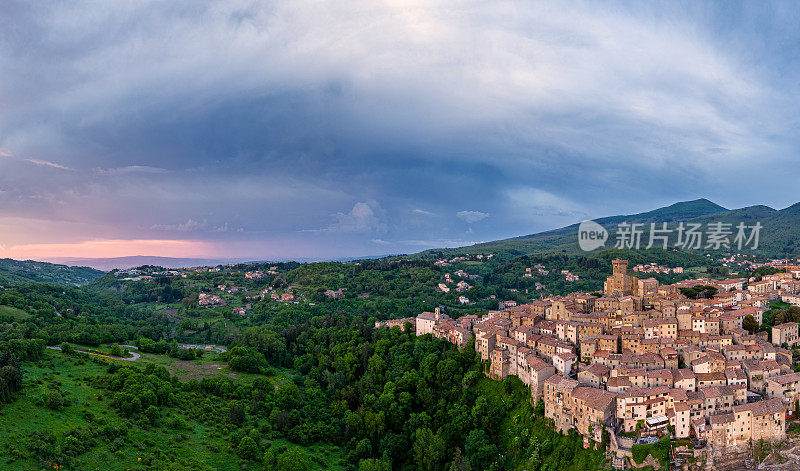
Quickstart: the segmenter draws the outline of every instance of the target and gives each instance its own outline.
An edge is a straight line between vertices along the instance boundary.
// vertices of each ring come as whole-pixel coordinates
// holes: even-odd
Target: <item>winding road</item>
[[[131,356],[127,358],[118,357],[106,354],[95,353],[95,352],[79,348],[75,348],[75,351],[97,357],[119,360],[126,361],[136,361],[141,357],[140,353],[131,350],[138,350],[138,347],[134,345],[120,344],[119,346],[124,349],[127,348]],[[214,350],[220,353],[224,353],[227,352],[227,347],[216,345],[183,344],[178,344],[180,348],[188,349],[209,350]],[[60,346],[48,346],[45,348],[60,351],[62,350]]]
[[[127,358],[118,357],[105,354],[96,353],[75,347],[75,351],[96,357],[112,359],[116,360],[129,361],[135,361],[140,358],[140,354],[137,352],[130,351],[131,357]],[[63,349],[59,346],[47,346],[46,348],[48,349],[61,351]],[[120,345],[121,348],[138,349],[136,346],[128,345]]]

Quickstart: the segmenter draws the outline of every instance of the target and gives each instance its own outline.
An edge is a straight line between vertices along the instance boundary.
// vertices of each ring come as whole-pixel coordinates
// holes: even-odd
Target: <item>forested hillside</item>
[[[515,378],[501,383],[486,379],[472,347],[461,350],[446,342],[394,330],[375,330],[375,320],[414,315],[441,305],[455,316],[485,310],[498,302],[487,295],[510,293],[472,278],[468,295],[485,299],[467,307],[454,302],[452,294],[435,291],[444,272],[427,262],[362,261],[353,263],[285,264],[274,274],[253,281],[242,275],[256,266],[227,267],[219,272],[198,272],[136,281],[111,274],[85,288],[35,284],[5,289],[0,298],[0,414],[2,463],[12,469],[280,469],[438,470],[449,469],[595,469],[604,462],[602,453],[583,449],[579,437],[556,435],[529,401],[529,394]],[[226,305],[204,307],[197,304],[197,291],[218,289],[218,285],[241,285],[245,292],[223,293]],[[244,298],[262,290],[296,292],[296,303]],[[329,289],[344,290],[345,296],[333,299],[323,295]],[[183,344],[209,344],[223,347],[185,349]],[[232,308],[251,304],[245,316],[234,314]]]
[[[16,285],[34,282],[52,283],[70,285],[79,285],[88,283],[102,276],[104,272],[87,267],[74,267],[35,261],[22,261],[6,258],[0,260],[0,285]]]

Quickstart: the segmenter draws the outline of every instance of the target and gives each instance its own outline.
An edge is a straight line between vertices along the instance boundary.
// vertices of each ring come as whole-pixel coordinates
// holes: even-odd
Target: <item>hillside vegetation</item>
[[[41,283],[51,283],[67,285],[80,285],[88,283],[102,276],[104,272],[87,267],[74,267],[35,261],[20,261],[6,258],[0,260],[0,284],[7,286],[36,282]]]
[[[605,466],[602,452],[583,449],[579,436],[555,434],[518,379],[495,382],[484,377],[483,367],[472,346],[461,350],[446,342],[393,330],[374,330],[375,320],[414,315],[440,305],[454,316],[486,310],[513,293],[494,281],[467,278],[475,304],[459,305],[452,294],[435,290],[445,273],[427,261],[402,262],[375,261],[282,265],[275,274],[254,281],[242,277],[252,266],[137,281],[109,275],[90,286],[75,287],[35,284],[7,288],[0,297],[0,433],[1,466],[11,469],[115,469],[422,470],[465,469],[587,470]],[[243,296],[257,293],[295,291],[296,302],[250,299],[246,316],[235,314],[230,306],[244,306]],[[228,305],[205,308],[197,305],[197,290],[220,292]],[[224,349],[186,350],[180,344],[224,344]],[[245,285],[246,292],[225,293],[216,286]],[[328,289],[343,289],[346,296],[332,300],[323,294]]]
[[[234,266],[169,275],[157,267],[142,267],[141,272],[162,273],[143,280],[112,272],[83,287],[35,283],[6,287],[0,295],[0,464],[8,469],[91,469],[147,470],[220,469],[406,471],[520,470],[539,471],[603,469],[607,465],[603,451],[585,448],[577,434],[556,434],[520,380],[512,377],[500,382],[488,379],[471,343],[462,349],[427,335],[375,328],[376,321],[416,315],[439,307],[452,317],[484,313],[502,301],[526,302],[545,294],[600,290],[614,258],[688,268],[693,274],[656,275],[666,283],[702,272],[725,275],[720,264],[696,253],[656,250],[610,250],[588,254],[537,254],[511,258],[471,258],[440,267],[429,259]],[[199,306],[199,293],[218,297],[218,305]],[[526,267],[547,266],[548,274],[525,277]],[[794,312],[774,310],[768,319],[796,317]],[[578,281],[566,282],[562,269],[581,277]],[[245,274],[268,269],[271,273],[253,279]],[[438,287],[450,273],[449,293]],[[547,287],[536,291],[537,282]]]

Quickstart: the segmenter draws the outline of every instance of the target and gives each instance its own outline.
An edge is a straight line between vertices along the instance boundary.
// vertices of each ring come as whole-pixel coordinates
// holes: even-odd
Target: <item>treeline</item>
[[[181,301],[195,291],[187,287],[183,278],[175,276],[158,276],[150,280],[128,281],[117,278],[115,272],[111,272],[96,280],[88,286],[89,290],[100,293],[111,294],[127,304],[148,303],[146,302],[169,303]]]
[[[44,342],[38,339],[12,339],[8,340],[0,341],[0,404],[10,402],[15,399],[18,392],[22,389],[23,383],[23,372],[20,366],[20,361],[28,361],[40,359],[45,347]]]
[[[162,339],[158,341],[142,337],[136,340],[135,344],[140,351],[148,353],[164,354],[177,359],[186,361],[198,359],[203,356],[204,350],[196,349],[181,348],[176,340],[168,341]]]
[[[701,255],[675,250],[654,249],[627,250],[611,249],[585,255],[574,256],[563,254],[539,255],[527,255],[515,258],[501,265],[492,272],[485,275],[482,282],[485,287],[503,295],[503,299],[515,299],[522,302],[539,297],[540,293],[562,295],[577,291],[591,292],[601,290],[606,277],[612,273],[612,260],[618,258],[629,260],[629,267],[641,264],[654,264],[669,267],[690,267],[705,266],[710,276],[725,276],[728,270],[717,262]],[[653,277],[663,284],[671,284],[696,275],[688,273],[674,274],[639,274],[642,278]],[[567,281],[561,270],[568,270],[581,278],[576,281]],[[536,265],[543,265],[549,274],[539,274]],[[535,290],[537,282],[543,284],[546,289],[539,291]],[[532,277],[524,277],[527,268],[532,268]]]

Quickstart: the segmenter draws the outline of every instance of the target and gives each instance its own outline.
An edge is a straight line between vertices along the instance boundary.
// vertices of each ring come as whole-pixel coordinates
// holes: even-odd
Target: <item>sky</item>
[[[414,252],[433,247],[451,247],[539,232],[591,218],[644,211],[702,196],[729,208],[765,204],[779,209],[797,202],[800,90],[800,6],[795,2],[729,2],[347,1],[206,1],[200,0],[0,1],[0,256],[25,259],[138,255],[262,259],[351,257]]]

